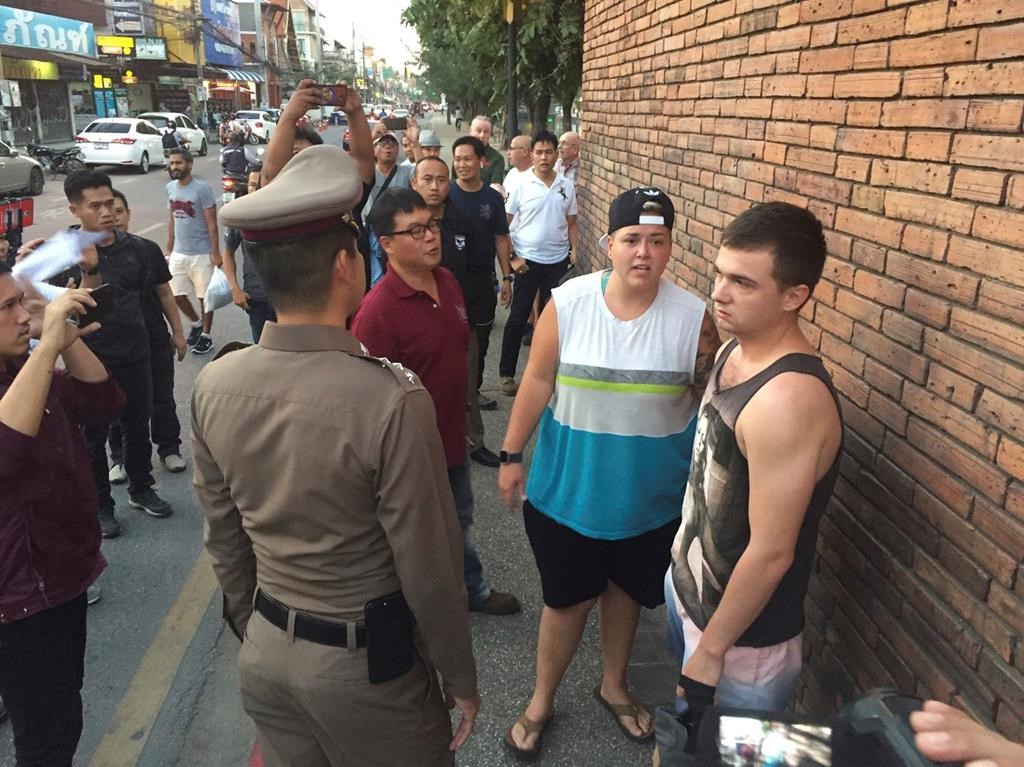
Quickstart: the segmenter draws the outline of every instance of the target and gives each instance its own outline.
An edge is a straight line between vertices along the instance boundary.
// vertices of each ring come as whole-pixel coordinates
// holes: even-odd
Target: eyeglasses
[[[428,229],[435,234],[440,233],[441,229],[441,219],[434,218],[427,224],[417,224],[405,230],[395,231],[385,236],[395,236],[407,234],[414,240],[420,240],[424,238],[425,234]]]

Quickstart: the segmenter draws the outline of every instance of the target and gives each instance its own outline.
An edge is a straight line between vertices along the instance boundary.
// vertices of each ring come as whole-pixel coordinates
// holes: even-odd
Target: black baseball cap
[[[664,226],[671,230],[674,223],[674,205],[666,193],[656,187],[637,187],[621,194],[612,201],[609,211],[609,224],[607,234],[601,237],[598,244],[601,249],[606,249],[609,235],[621,228],[629,226],[649,224]]]

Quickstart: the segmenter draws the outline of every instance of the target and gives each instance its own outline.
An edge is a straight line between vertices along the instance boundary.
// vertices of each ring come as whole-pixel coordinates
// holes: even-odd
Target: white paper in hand
[[[95,245],[108,236],[108,232],[85,232],[78,230],[65,230],[48,239],[31,254],[15,264],[12,270],[15,277],[23,277],[35,282],[45,281],[80,263],[82,250]]]

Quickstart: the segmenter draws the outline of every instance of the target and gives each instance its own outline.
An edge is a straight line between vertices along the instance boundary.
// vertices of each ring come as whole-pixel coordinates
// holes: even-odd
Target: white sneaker
[[[178,454],[168,454],[161,459],[164,466],[169,472],[178,473],[184,471],[187,467],[185,460]]]
[[[124,468],[123,464],[118,463],[111,466],[108,476],[110,484],[123,484],[127,482],[128,478],[127,474]]]

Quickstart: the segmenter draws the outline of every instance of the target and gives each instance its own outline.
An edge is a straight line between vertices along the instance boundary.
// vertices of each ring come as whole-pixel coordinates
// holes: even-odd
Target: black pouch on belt
[[[364,617],[367,635],[367,655],[369,682],[373,684],[386,682],[408,673],[412,669],[415,652],[413,640],[413,618],[404,597],[400,591],[367,602],[364,608]]]

